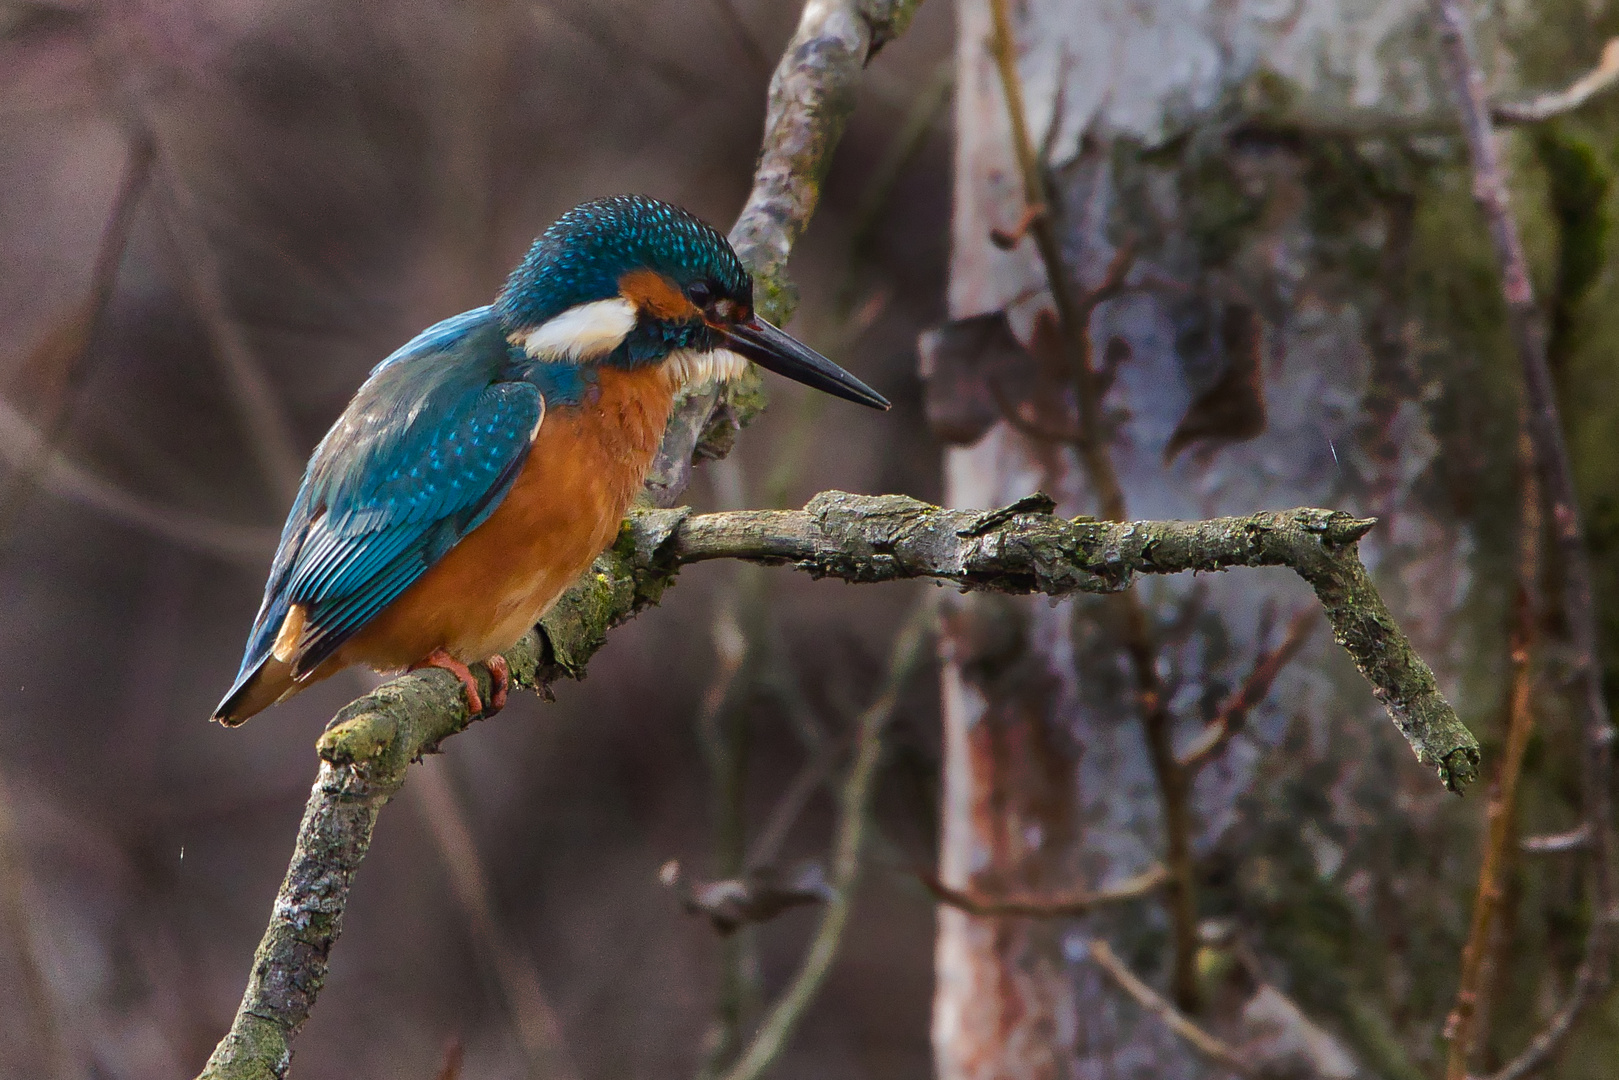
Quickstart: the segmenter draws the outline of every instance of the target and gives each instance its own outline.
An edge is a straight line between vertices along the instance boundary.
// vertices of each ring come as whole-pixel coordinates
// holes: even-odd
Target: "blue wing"
[[[305,629],[292,658],[294,678],[310,673],[498,507],[524,461],[545,409],[539,388],[527,381],[501,381],[509,366],[508,346],[490,308],[479,308],[435,325],[377,366],[313,455],[285,527],[236,683],[217,714],[223,718],[269,657],[285,616],[294,604],[305,606]]]

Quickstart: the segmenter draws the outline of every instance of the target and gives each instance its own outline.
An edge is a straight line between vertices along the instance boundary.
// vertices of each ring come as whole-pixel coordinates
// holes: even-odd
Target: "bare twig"
[[[1613,729],[1603,688],[1592,575],[1581,522],[1571,462],[1560,419],[1555,386],[1547,359],[1544,329],[1535,301],[1519,227],[1509,202],[1506,179],[1486,101],[1483,75],[1472,49],[1466,0],[1432,0],[1445,64],[1457,102],[1472,167],[1474,195],[1486,219],[1499,266],[1509,322],[1522,373],[1530,437],[1540,481],[1551,511],[1551,523],[1562,574],[1562,599],[1570,640],[1569,650],[1582,745],[1583,812],[1592,829],[1590,880],[1593,914],[1582,959],[1568,999],[1526,1049],[1496,1074],[1497,1080],[1516,1080],[1545,1064],[1578,1017],[1608,983],[1615,914],[1615,840],[1611,817]]]
[[[25,860],[12,811],[13,802],[8,791],[4,776],[0,774],[0,925],[13,940],[20,970],[20,988],[28,1020],[26,1037],[19,1031],[16,1037],[27,1038],[33,1045],[36,1063],[45,1068],[47,1076],[60,1080],[67,1080],[76,1070],[63,1038],[55,1001],[38,954],[34,925],[25,886]]]
[[[829,903],[797,973],[767,1015],[733,1068],[725,1074],[724,1080],[756,1080],[775,1059],[815,996],[834,961],[851,908],[866,830],[869,805],[883,748],[883,735],[897,707],[900,692],[925,659],[936,621],[933,605],[925,603],[917,606],[894,642],[884,686],[878,696],[857,720],[854,759],[840,794],[840,813],[831,862],[830,887],[834,897]]]
[[[237,525],[197,515],[183,509],[163,505],[126,490],[70,461],[61,451],[51,448],[49,439],[12,405],[0,398],[0,459],[26,475],[53,495],[173,543],[241,566],[262,567],[274,550],[278,534],[271,528]]]
[[[951,888],[932,875],[919,873],[918,878],[938,902],[975,916],[995,917],[1067,918],[1085,915],[1100,907],[1126,902],[1148,896],[1167,884],[1168,875],[1162,866],[1156,865],[1114,886],[1098,890],[1080,889],[1061,894],[1043,894],[1032,896],[984,897],[972,891]]]
[[[1619,84],[1619,38],[1611,38],[1604,46],[1597,66],[1560,91],[1540,95],[1523,101],[1494,103],[1490,108],[1490,116],[1497,123],[1522,124],[1542,122],[1578,109],[1594,97]]]
[[[816,789],[830,777],[839,759],[848,748],[848,739],[826,739],[805,763],[776,802],[748,853],[746,865],[758,867],[772,864],[776,860],[790,830],[802,813]]]
[[[1062,258],[1056,227],[1058,213],[1027,124],[1021,80],[1017,70],[1017,51],[1006,0],[990,0],[995,30],[990,44],[1005,97],[1015,153],[1023,182],[1027,233],[1033,237],[1047,277],[1078,400],[1082,439],[1076,444],[1091,480],[1102,516],[1114,521],[1126,517],[1124,498],[1107,448],[1108,434],[1104,429],[1088,331],[1089,313],[1095,306],[1083,303]]]
[[[199,218],[199,209],[186,183],[160,155],[160,219],[182,274],[184,292],[205,328],[252,451],[267,482],[280,500],[289,504],[297,493],[305,458],[277,394],[254,353],[246,335],[230,309],[218,258]]]
[[[486,872],[462,801],[445,773],[445,761],[421,768],[409,790],[443,860],[455,898],[467,920],[477,953],[496,981],[533,1080],[571,1080],[579,1075],[566,1045],[558,1016],[544,991],[536,969],[525,948],[510,938],[495,911]]]
[[[1520,495],[1517,577],[1509,649],[1510,674],[1508,731],[1505,748],[1487,807],[1487,840],[1481,863],[1469,934],[1463,953],[1455,1003],[1447,1021],[1445,1033],[1450,1042],[1446,1071],[1447,1080],[1466,1080],[1473,1048],[1483,1043],[1488,1032],[1477,1005],[1494,958],[1492,944],[1502,941],[1493,924],[1503,897],[1502,878],[1510,860],[1515,824],[1517,786],[1535,720],[1532,702],[1532,660],[1537,636],[1541,533],[1540,492],[1528,431],[1520,415],[1519,447]]]
[[[154,156],[150,141],[132,139],[123,175],[104,225],[84,297],[47,335],[24,363],[24,369],[37,380],[45,370],[58,369],[57,396],[38,441],[40,449],[27,464],[18,465],[20,475],[0,493],[0,538],[5,537],[23,487],[39,481],[54,459],[43,451],[58,444],[71,414],[75,394],[85,377],[91,356],[89,347],[113,298],[119,269],[132,233],[140,201],[150,181]]]
[[[1228,699],[1194,744],[1180,755],[1181,766],[1194,774],[1218,756],[1237,732],[1241,730],[1249,713],[1263,701],[1275,679],[1302,647],[1313,628],[1315,613],[1307,608],[1295,614],[1283,641],[1277,648],[1261,652],[1241,687]]]
[[[1585,850],[1591,842],[1592,832],[1589,822],[1585,822],[1572,829],[1561,833],[1526,837],[1519,842],[1519,849],[1528,854],[1545,854],[1575,852]]]
[[[1117,956],[1106,942],[1099,939],[1090,939],[1089,958],[1108,975],[1118,987],[1131,997],[1144,1009],[1156,1016],[1198,1053],[1216,1065],[1242,1077],[1252,1077],[1258,1075],[1238,1051],[1200,1027],[1143,981]]]

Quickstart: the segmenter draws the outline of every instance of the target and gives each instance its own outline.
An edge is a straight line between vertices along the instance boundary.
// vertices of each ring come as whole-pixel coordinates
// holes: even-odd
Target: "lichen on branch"
[[[1455,792],[1477,777],[1479,746],[1438,690],[1433,675],[1393,620],[1359,559],[1356,544],[1375,523],[1339,512],[1307,508],[1207,520],[1115,523],[1056,517],[1042,495],[993,511],[946,510],[905,496],[863,496],[833,491],[816,496],[804,509],[694,514],[685,509],[642,509],[626,520],[616,542],[534,630],[506,655],[514,684],[546,692],[555,679],[579,677],[611,629],[658,602],[682,566],[726,558],[789,566],[812,575],[864,583],[926,578],[965,589],[1058,596],[1121,591],[1139,575],[1266,566],[1290,567],[1314,588],[1338,642],[1347,650],[1418,756]],[[472,722],[458,680],[444,670],[424,669],[395,679],[339,711],[319,741],[320,772],[235,1025],[202,1075],[206,1078],[282,1078],[290,1060],[290,1041],[320,990],[352,877],[368,847],[378,811],[402,787],[409,765]],[[487,690],[487,671],[476,671]]]

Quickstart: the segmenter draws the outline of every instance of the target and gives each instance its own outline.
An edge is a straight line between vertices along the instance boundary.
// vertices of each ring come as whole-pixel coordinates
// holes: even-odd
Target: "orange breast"
[[[505,499],[487,521],[465,537],[418,581],[344,646],[329,663],[336,667],[360,662],[379,669],[405,668],[440,647],[464,662],[476,662],[510,647],[590,565],[612,540],[651,463],[668,419],[673,392],[665,375],[654,366],[631,372],[605,367],[580,406],[562,406],[548,410],[526,462]]]

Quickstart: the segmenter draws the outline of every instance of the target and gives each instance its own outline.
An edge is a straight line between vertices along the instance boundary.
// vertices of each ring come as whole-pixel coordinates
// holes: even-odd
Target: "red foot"
[[[411,665],[409,669],[413,671],[429,667],[441,668],[454,674],[462,683],[468,708],[471,714],[477,715],[486,713],[477,683],[468,666],[455,659],[442,648],[438,648],[416,663]],[[503,688],[497,688],[497,694],[504,705],[504,695]]]
[[[491,716],[502,710],[506,705],[510,681],[510,668],[503,655],[497,654],[484,661],[491,678],[491,693],[486,716]]]

